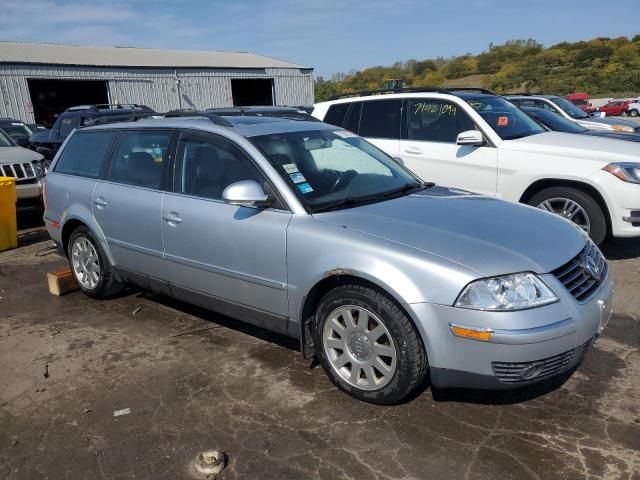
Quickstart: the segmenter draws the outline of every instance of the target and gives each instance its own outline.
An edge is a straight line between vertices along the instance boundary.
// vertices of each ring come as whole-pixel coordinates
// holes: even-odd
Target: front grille
[[[23,163],[0,164],[0,174],[3,176],[16,178],[16,180],[20,180],[32,178],[37,178],[31,162],[21,162]]]
[[[583,250],[575,257],[570,261],[552,272],[577,301],[585,301],[595,292],[607,275],[608,271],[608,266],[604,257],[593,243],[590,240]]]
[[[568,369],[570,365],[575,365],[581,362],[588,348],[595,339],[595,337],[576,348],[560,354],[540,360],[525,362],[492,362],[492,368],[495,376],[501,381],[507,383],[519,383],[534,380],[541,380],[564,372]],[[527,377],[527,373],[535,370],[538,373],[532,377]]]

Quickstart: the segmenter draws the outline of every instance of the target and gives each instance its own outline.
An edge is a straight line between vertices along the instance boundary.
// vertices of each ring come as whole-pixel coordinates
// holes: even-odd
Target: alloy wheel
[[[346,382],[352,386],[362,390],[377,390],[388,384],[395,375],[397,360],[397,353],[391,334],[380,318],[370,311],[360,306],[349,305],[339,307],[330,313],[324,325],[322,338],[325,354],[334,371]]]
[[[101,273],[99,259],[98,255],[92,243],[85,237],[78,237],[74,242],[71,249],[71,261],[75,276],[77,280],[85,289],[92,290],[98,285]]]
[[[589,235],[591,227],[589,217],[583,207],[575,201],[567,198],[550,198],[545,200],[538,205],[538,208],[561,216],[571,221],[580,227]]]

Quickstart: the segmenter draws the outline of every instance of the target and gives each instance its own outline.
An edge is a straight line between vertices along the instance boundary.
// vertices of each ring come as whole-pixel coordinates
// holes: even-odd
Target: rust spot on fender
[[[326,272],[324,276],[326,278],[333,276],[347,275],[352,273],[350,270],[339,267],[334,269],[333,269]]]

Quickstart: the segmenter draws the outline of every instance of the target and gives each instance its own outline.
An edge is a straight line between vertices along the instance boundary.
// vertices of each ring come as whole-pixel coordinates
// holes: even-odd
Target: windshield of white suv
[[[571,102],[561,97],[553,97],[549,99],[552,101],[560,108],[572,118],[577,119],[589,118],[589,115]]]
[[[5,134],[1,129],[0,132],[0,147],[11,147],[15,146],[15,143],[11,140],[9,136]]]
[[[503,140],[508,140],[521,138],[545,132],[546,130],[537,122],[524,112],[507,100],[501,97],[491,96],[480,96],[466,99],[467,103],[478,113]]]
[[[345,130],[292,132],[254,137],[250,139],[260,150],[290,186],[304,205],[312,212],[317,212],[382,201],[407,194],[427,186],[387,155],[361,138]]]

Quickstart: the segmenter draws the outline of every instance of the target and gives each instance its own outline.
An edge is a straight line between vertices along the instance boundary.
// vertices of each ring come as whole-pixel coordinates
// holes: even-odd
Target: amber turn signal
[[[474,329],[466,328],[455,325],[449,325],[452,331],[457,337],[467,338],[475,340],[486,341],[490,339],[493,332],[489,329]]]

